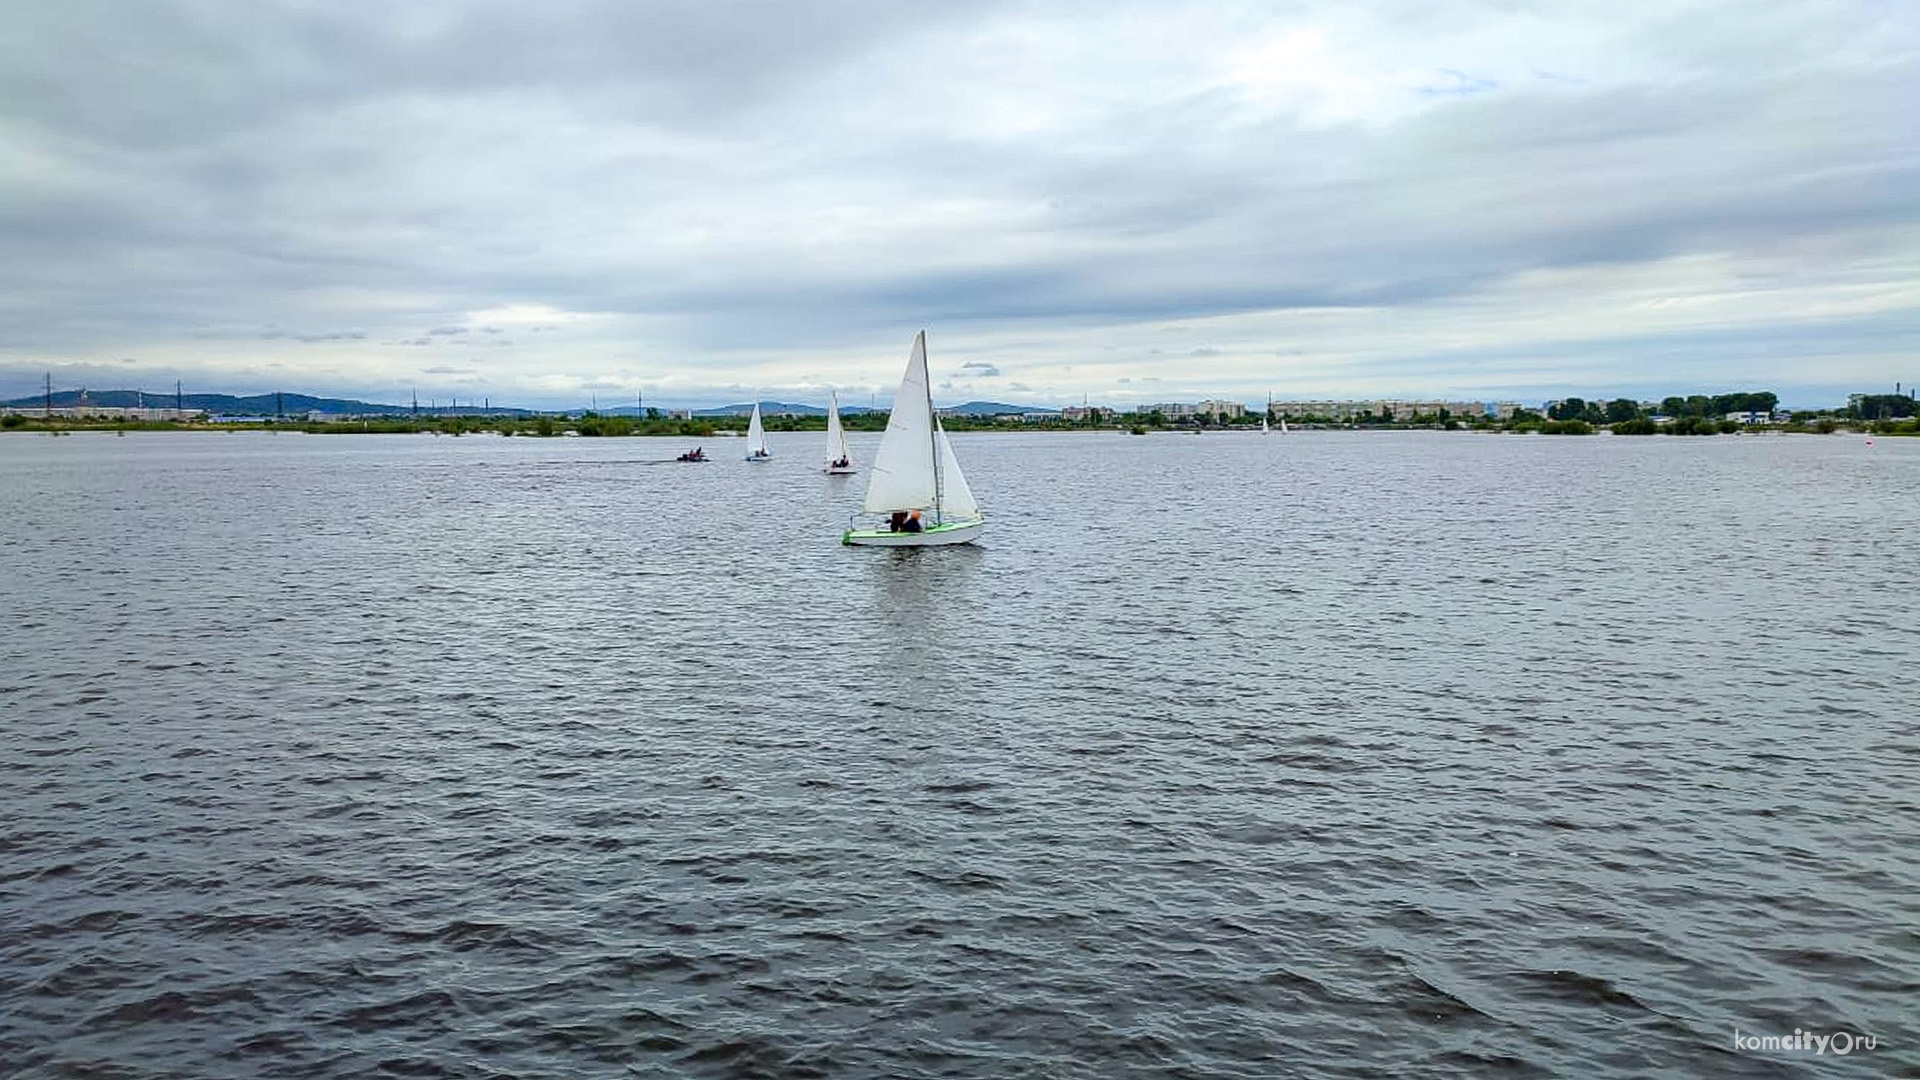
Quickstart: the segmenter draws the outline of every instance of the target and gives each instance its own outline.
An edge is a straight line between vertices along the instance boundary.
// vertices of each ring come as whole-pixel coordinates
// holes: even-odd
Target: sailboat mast
[[[942,521],[943,490],[941,476],[941,466],[938,437],[939,423],[931,398],[931,377],[927,367],[924,331],[921,331],[921,356],[923,363],[923,377],[926,388],[929,422],[929,436],[935,486],[935,497],[934,516],[936,525]]]

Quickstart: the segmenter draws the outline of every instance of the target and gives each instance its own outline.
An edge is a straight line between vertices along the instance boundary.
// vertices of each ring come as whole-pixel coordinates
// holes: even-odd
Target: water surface
[[[1880,1076],[1920,1069],[1920,740],[1915,739],[1913,574],[1920,441],[1842,437],[1590,438],[1312,432],[1287,435],[960,434],[954,443],[991,522],[982,545],[935,551],[843,549],[836,540],[865,483],[818,472],[819,434],[772,435],[775,463],[749,467],[719,438],[709,465],[671,465],[679,441],[222,434],[0,436],[0,1074],[12,1077],[667,1077]],[[1881,1043],[1845,1056],[1735,1049],[1734,1029],[1753,1034],[1854,1031]]]

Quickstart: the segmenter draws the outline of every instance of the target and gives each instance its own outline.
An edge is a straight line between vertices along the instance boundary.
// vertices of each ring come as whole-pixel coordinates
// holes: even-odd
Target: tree
[[[1905,395],[1889,394],[1860,395],[1855,406],[1849,410],[1856,418],[1866,420],[1912,417],[1916,411],[1916,403]]]
[[[1605,422],[1612,424],[1618,424],[1638,418],[1640,414],[1640,407],[1634,400],[1626,398],[1617,398],[1607,403],[1605,411]]]
[[[1583,419],[1587,408],[1586,402],[1582,398],[1576,397],[1568,397],[1549,406],[1548,413],[1549,419],[1556,420]]]

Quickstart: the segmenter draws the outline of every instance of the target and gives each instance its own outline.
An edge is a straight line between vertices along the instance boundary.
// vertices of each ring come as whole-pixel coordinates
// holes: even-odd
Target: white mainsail
[[[910,360],[896,396],[881,443],[868,469],[869,483],[862,507],[866,513],[887,514],[896,510],[932,508],[937,502],[936,461],[934,452],[933,425],[925,348],[924,330],[916,336]]]
[[[852,462],[837,406],[837,394],[830,390],[830,401],[827,419],[827,463],[830,468],[840,461]]]
[[[747,456],[750,458],[770,455],[767,448],[759,401],[755,400],[747,434]]]

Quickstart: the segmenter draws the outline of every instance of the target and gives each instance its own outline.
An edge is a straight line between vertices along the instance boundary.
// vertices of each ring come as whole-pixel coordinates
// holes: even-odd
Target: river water
[[[0,435],[0,1077],[672,1077],[1881,1076],[1920,1071],[1920,775],[1915,699],[1920,441],[1850,437],[1587,438],[1308,432],[1279,435],[986,434],[953,440],[991,524],[974,548],[892,552],[836,544],[865,481],[820,475],[817,434],[774,435],[775,463],[750,467],[720,438],[706,465],[671,465],[678,441],[266,434]],[[1737,1037],[1871,1035],[1874,1049],[1751,1049]]]

